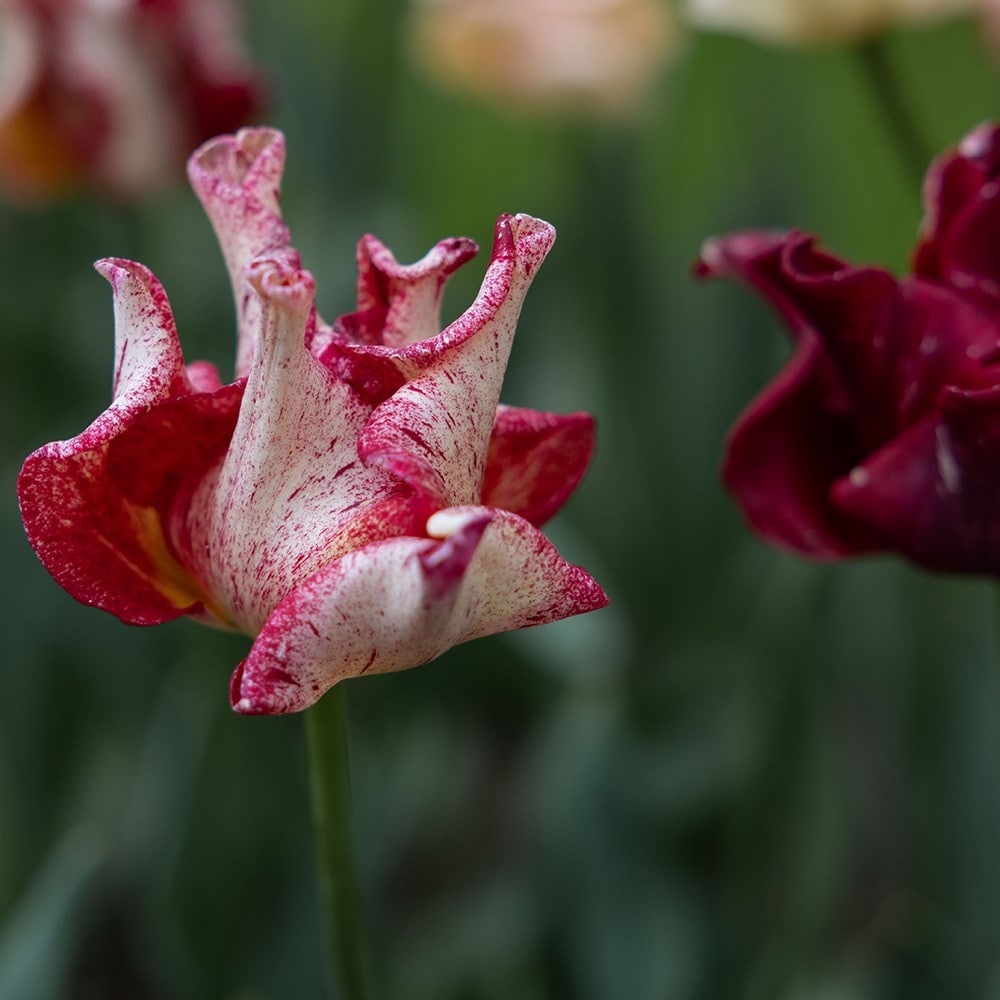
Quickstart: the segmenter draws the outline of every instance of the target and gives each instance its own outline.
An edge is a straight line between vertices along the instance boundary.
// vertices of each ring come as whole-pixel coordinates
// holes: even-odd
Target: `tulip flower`
[[[328,325],[314,311],[314,277],[302,268],[277,204],[285,148],[280,132],[256,128],[206,143],[190,160],[189,176],[214,226],[232,278],[238,317],[237,379],[226,385],[207,362],[184,363],[167,297],[153,274],[140,264],[115,258],[97,263],[114,291],[116,342],[114,397],[111,407],[78,437],[42,447],[26,460],[17,485],[27,535],[50,574],[74,597],[135,624],[156,624],[184,615],[257,637],[231,680],[232,705],[242,713],[279,713],[305,709],[341,678],[413,667],[470,638],[550,621],[603,606],[607,597],[587,572],[568,564],[538,530],[575,488],[593,452],[593,420],[586,414],[559,415],[497,404],[523,295],[555,239],[551,225],[527,216],[501,216],[482,289],[469,309],[441,331],[438,311],[447,277],[477,251],[469,239],[443,240],[416,264],[402,266],[374,236],[360,241],[357,310]]]
[[[925,23],[974,9],[978,0],[687,0],[685,13],[690,22],[702,28],[745,34],[768,42],[794,45],[801,44],[849,42],[883,31],[898,23]]]
[[[848,265],[800,233],[746,232],[708,241],[701,253],[699,274],[736,278],[768,300],[788,329],[795,347],[788,364],[742,415],[729,437],[722,474],[751,526],[769,542],[813,557],[834,559],[876,551],[897,551],[927,568],[1000,574],[1000,296],[1000,198],[1000,126],[984,124],[932,165],[925,182],[926,215],[914,254],[912,274],[898,279],[879,267]]]
[[[135,198],[180,176],[187,152],[202,141],[243,124],[259,102],[259,85],[243,50],[233,0],[0,0],[0,188],[15,198],[39,201],[82,184],[119,198]]]
[[[590,113],[609,116],[626,116],[632,114],[679,43],[679,33],[666,5],[659,0],[420,0],[413,11],[412,43],[416,58],[428,76],[450,89],[526,110]]]

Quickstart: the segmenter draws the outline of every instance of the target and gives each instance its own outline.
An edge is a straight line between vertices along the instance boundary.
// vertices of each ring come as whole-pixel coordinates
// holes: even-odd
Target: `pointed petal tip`
[[[260,704],[247,697],[241,697],[237,696],[231,698],[231,704],[233,713],[244,716],[259,716],[276,714]]]
[[[230,701],[232,709],[236,714],[247,716],[280,715],[303,710],[315,701],[321,693],[318,688],[312,689],[311,696],[307,696],[300,685],[286,672],[275,666],[251,668],[251,676],[246,675],[250,660],[249,656],[238,665],[230,680]]]
[[[583,567],[567,563],[564,585],[565,598],[559,614],[547,620],[555,620],[572,617],[600,610],[608,606],[611,602],[609,595],[590,573]]]
[[[790,247],[797,247],[804,243],[813,243],[813,239],[793,230],[765,230],[739,230],[728,235],[710,237],[703,242],[693,268],[695,278],[706,278],[730,274],[740,269],[749,261],[773,250],[784,244]]]
[[[550,251],[556,239],[556,230],[551,224],[544,220],[525,214],[503,214],[498,218],[494,232],[494,240],[491,255],[491,262],[504,259],[511,259],[516,261],[528,277],[532,276]]]
[[[148,281],[152,276],[152,272],[143,264],[126,258],[114,257],[107,257],[95,261],[93,265],[95,271],[107,280],[115,288],[119,280],[125,278],[135,278],[142,281]]]
[[[573,567],[577,572],[580,601],[582,612],[597,610],[609,606],[611,602],[610,597],[605,590],[590,573],[581,567]]]
[[[256,700],[244,693],[244,676],[248,660],[244,659],[238,665],[231,676],[229,688],[230,703],[233,711],[237,714],[248,716],[270,714],[265,707]]]
[[[725,270],[728,256],[727,248],[735,241],[736,235],[726,237],[708,237],[702,244],[692,268],[694,276],[699,279],[703,279],[713,277]]]
[[[996,122],[984,121],[975,127],[965,135],[958,145],[957,150],[958,154],[967,159],[979,160],[993,157],[1000,147],[1000,127]],[[950,150],[941,155],[942,158],[952,155]]]
[[[246,658],[238,664],[231,677],[229,687],[230,701],[234,710],[239,711],[238,705],[241,701],[241,688],[243,676],[246,664]]]
[[[478,244],[470,238],[464,237],[454,237],[438,242],[428,256],[433,262],[442,266],[447,274],[451,274],[460,266],[475,257],[479,250]]]
[[[232,709],[234,713],[245,717],[274,715],[283,713],[271,709],[267,706],[246,697],[231,700]]]

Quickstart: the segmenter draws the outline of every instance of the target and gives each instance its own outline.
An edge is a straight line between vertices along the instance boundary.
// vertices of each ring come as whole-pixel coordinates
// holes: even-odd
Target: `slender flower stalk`
[[[868,89],[888,131],[918,188],[922,186],[926,165],[932,158],[930,148],[920,129],[905,87],[901,84],[889,53],[884,35],[878,35],[858,43],[854,51]]]
[[[325,922],[327,966],[331,995],[348,1000],[370,1000],[374,995],[370,949],[362,895],[356,869],[353,840],[349,734],[343,685],[336,687],[304,713],[318,873]]]

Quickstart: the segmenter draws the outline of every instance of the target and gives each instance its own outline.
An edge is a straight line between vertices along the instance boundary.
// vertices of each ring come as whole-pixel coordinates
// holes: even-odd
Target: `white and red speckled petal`
[[[78,601],[106,609],[131,624],[159,623],[196,610],[205,595],[178,564],[165,541],[158,513],[123,496],[109,472],[109,448],[152,408],[189,389],[171,312],[163,288],[148,269],[133,262],[111,259],[99,262],[97,268],[110,282],[114,292],[116,335],[114,402],[94,423],[74,439],[48,444],[28,457],[19,475],[18,492],[25,529],[35,551],[52,576]]]
[[[580,412],[565,415],[501,405],[497,410],[490,442],[482,489],[482,504],[518,513],[537,527],[544,523],[560,509],[581,480],[594,452],[595,421],[591,414]]]
[[[462,316],[434,338],[410,345],[396,354],[397,361],[412,367],[409,380],[375,409],[359,439],[358,450],[365,463],[382,468],[436,499],[438,507],[478,503],[488,448],[509,353],[523,300],[534,275],[555,240],[553,226],[526,215],[498,219],[490,264],[476,300]]]
[[[428,503],[378,469],[364,467],[357,454],[357,438],[371,410],[347,385],[339,381],[305,349],[305,332],[313,306],[314,284],[311,274],[296,267],[294,255],[254,261],[247,271],[249,283],[261,300],[261,331],[236,426],[225,460],[205,477],[170,532],[178,551],[238,627],[255,635],[273,609],[297,584],[347,549],[365,545],[374,539],[411,532],[427,515]]]
[[[220,244],[230,276],[237,311],[238,339],[236,377],[244,377],[249,371],[260,321],[258,296],[244,282],[243,269],[255,258],[285,250],[290,246],[290,235],[280,212],[280,185],[285,159],[285,146],[283,134],[271,128],[244,128],[234,135],[220,136],[202,145],[188,160],[188,175],[193,188],[210,219]]]
[[[114,299],[115,334],[115,366],[113,380],[113,397],[119,408],[131,410],[138,406],[147,406],[173,394],[178,380],[187,388],[188,383],[184,370],[183,356],[171,308],[163,287],[149,269],[139,263],[117,258],[109,258],[96,262],[95,269],[111,283]]]
[[[384,540],[349,553],[326,566],[289,595],[273,612],[231,683],[231,699],[235,710],[245,714],[276,714],[304,710],[338,681],[365,673],[381,673],[406,669],[429,661],[456,644],[485,635],[549,622],[605,606],[608,597],[587,572],[566,562],[538,530],[517,515],[482,507],[441,510],[426,525],[435,538],[400,537]]]
[[[420,260],[408,265],[400,265],[390,250],[370,233],[359,241],[357,249],[357,311],[338,318],[330,334],[342,344],[345,351],[364,354],[367,346],[380,346],[393,349],[436,336],[440,331],[440,306],[447,281],[451,274],[476,254],[478,249],[474,241],[466,238],[453,238],[439,242]],[[325,345],[318,343],[313,351],[318,354]]]

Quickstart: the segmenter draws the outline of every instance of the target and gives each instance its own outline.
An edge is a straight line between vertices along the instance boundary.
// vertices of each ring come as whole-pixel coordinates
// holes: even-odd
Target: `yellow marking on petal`
[[[206,592],[195,578],[176,558],[167,543],[159,513],[155,508],[125,503],[125,508],[133,524],[135,536],[146,553],[155,571],[153,575],[130,563],[130,568],[145,580],[177,608],[186,608],[199,602],[219,626],[228,629],[236,628],[221,606]]]

